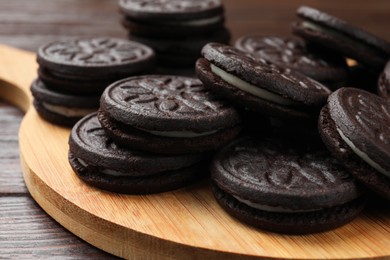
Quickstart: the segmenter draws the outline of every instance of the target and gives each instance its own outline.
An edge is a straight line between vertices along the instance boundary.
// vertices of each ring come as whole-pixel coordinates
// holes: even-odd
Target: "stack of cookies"
[[[119,8],[124,17],[122,21],[123,26],[128,29],[130,39],[143,43],[153,48],[157,55],[158,64],[162,67],[174,67],[181,70],[187,68],[193,71],[193,67],[196,60],[199,57],[201,48],[208,42],[215,42],[228,43],[230,39],[230,35],[228,31],[224,26],[224,9],[220,0],[172,0],[168,1],[160,0],[156,1],[140,0],[119,0]]]
[[[155,56],[152,49],[142,44],[126,40],[103,37],[93,37],[89,38],[81,38],[72,40],[52,42],[41,47],[38,51],[37,60],[39,65],[38,74],[38,78],[32,83],[31,90],[34,97],[34,105],[38,113],[46,120],[56,124],[67,126],[71,126],[84,116],[96,110],[99,106],[99,102],[100,96],[105,88],[111,83],[118,80],[135,74],[144,73],[153,69],[155,64]]]
[[[111,84],[104,92],[102,96],[98,113],[90,115],[80,121],[74,126],[70,138],[70,149],[69,158],[71,166],[82,179],[92,185],[111,191],[135,194],[143,194],[160,192],[179,188],[208,174],[207,165],[208,153],[221,147],[235,138],[241,129],[239,115],[236,110],[220,101],[195,78],[176,76],[147,75],[127,78]]]

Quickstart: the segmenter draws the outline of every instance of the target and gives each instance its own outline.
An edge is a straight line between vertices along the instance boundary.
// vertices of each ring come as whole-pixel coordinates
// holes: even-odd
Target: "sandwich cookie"
[[[365,200],[363,192],[354,179],[325,149],[313,149],[299,142],[294,143],[287,139],[264,137],[258,139],[250,137],[234,141],[219,152],[211,163],[211,176],[214,195],[219,204],[232,216],[250,225],[274,232],[290,234],[305,234],[330,230],[345,224],[355,218],[363,208]]]
[[[204,45],[210,42],[229,43],[231,36],[229,31],[225,28],[222,28],[214,32],[205,33],[198,35],[171,37],[170,38],[164,37],[149,37],[139,36],[135,34],[129,33],[129,39],[135,41],[142,43],[150,47],[155,51],[158,65],[168,67],[181,68],[184,66],[193,68],[197,59],[200,57],[200,51]]]
[[[321,110],[319,122],[319,128],[322,139],[332,154],[342,162],[345,167],[353,176],[379,195],[390,200],[390,104],[388,100],[363,90],[352,88],[342,88],[331,94],[325,107]]]
[[[182,187],[204,176],[206,171],[202,168],[204,164],[200,155],[164,156],[145,153],[122,148],[107,137],[96,116],[96,112],[88,115],[76,123],[72,129],[69,141],[69,162],[72,168],[81,179],[90,185],[98,188],[114,192],[133,194],[147,194],[168,191]]]
[[[39,66],[38,74],[47,87],[56,91],[66,93],[86,94],[91,95],[101,94],[105,87],[116,80],[148,71],[154,68],[155,56],[152,49],[142,44],[121,39],[102,37],[93,37],[91,38],[80,38],[72,40],[51,42],[39,48],[37,58]]]
[[[122,23],[128,30],[137,35],[152,36],[159,36],[166,37],[182,35],[197,35],[217,30],[223,27],[224,21],[224,9],[220,0],[156,0],[119,0],[119,8],[124,16]]]
[[[160,75],[149,75],[128,78],[114,83],[105,90],[101,98],[98,118],[109,136],[122,145],[137,149],[156,153],[169,154],[197,153],[216,149],[235,138],[239,133],[241,128],[239,115],[237,111],[216,98],[198,79],[180,76]]]
[[[311,48],[298,38],[255,35],[246,35],[238,39],[235,43],[235,47],[239,50],[253,54],[254,58],[264,59],[278,66],[288,68],[297,71],[322,83],[332,89],[335,89],[342,86],[347,81],[348,73],[348,68],[344,58],[337,53],[326,51],[322,49]]]
[[[378,82],[377,91],[378,95],[379,95],[385,98],[390,99],[390,60],[386,65],[383,71],[380,75]]]
[[[45,84],[38,78],[33,81],[31,87],[31,91],[34,98],[33,104],[39,115],[47,121],[59,125],[68,126],[72,126],[79,120],[86,115],[98,110],[100,95],[96,96],[83,96],[60,93],[47,88]]]
[[[259,112],[269,116],[279,117],[287,119],[295,119],[306,120],[316,116],[321,106],[325,103],[328,96],[331,92],[328,88],[316,81],[304,75],[287,68],[279,67],[263,59],[256,59],[250,54],[241,51],[233,47],[216,43],[209,43],[203,47],[202,52],[203,58],[198,59],[196,66],[196,72],[199,79],[209,88],[233,103],[245,108]]]
[[[359,62],[377,70],[382,70],[385,64],[390,58],[390,43],[361,29],[349,24],[345,21],[333,16],[310,7],[304,6],[297,9],[297,16],[303,20],[293,24],[293,33],[303,38],[309,42],[315,44],[328,48],[341,53],[346,57],[354,59]]]

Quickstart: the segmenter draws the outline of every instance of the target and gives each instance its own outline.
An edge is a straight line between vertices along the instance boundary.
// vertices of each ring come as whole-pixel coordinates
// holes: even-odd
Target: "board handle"
[[[27,112],[32,103],[32,96],[30,90],[30,86],[33,79],[37,77],[37,69],[38,67],[34,53],[26,51],[0,44],[0,98],[13,104],[25,112]]]

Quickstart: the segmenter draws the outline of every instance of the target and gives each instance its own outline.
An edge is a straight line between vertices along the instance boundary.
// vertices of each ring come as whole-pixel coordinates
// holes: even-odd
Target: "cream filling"
[[[339,128],[336,128],[343,141],[351,148],[356,155],[357,155],[363,160],[379,172],[386,176],[390,178],[390,172],[381,167],[381,166],[370,158],[369,157],[368,155],[356,147],[351,140],[348,139]]]
[[[188,26],[195,26],[193,27],[199,26],[203,26],[211,24],[216,23],[222,19],[222,16],[217,16],[215,17],[207,18],[196,20],[185,21],[179,22],[168,22],[164,24],[172,24]]]
[[[237,197],[238,196],[232,196],[236,199],[242,203],[252,208],[258,209],[263,211],[281,213],[293,213],[306,212],[310,212],[319,210],[321,209],[302,210],[290,209],[288,208],[265,205],[251,202],[251,201]]]
[[[124,172],[108,169],[104,169],[100,171],[101,173],[106,174],[112,176],[139,176],[133,173],[131,174]],[[88,164],[86,162],[79,158],[76,158],[83,167],[88,167]]]
[[[63,115],[69,117],[82,117],[86,115],[96,111],[96,109],[86,108],[71,108],[63,106],[49,104],[44,102],[42,104],[47,110],[57,114]]]
[[[153,131],[147,130],[140,128],[136,128],[140,130],[154,135],[166,137],[185,138],[191,138],[205,136],[213,134],[217,132],[219,130],[215,130],[206,132],[198,133],[190,131]]]
[[[337,31],[318,24],[310,21],[304,21],[300,24],[305,28],[307,28],[315,31],[324,32],[328,34],[338,38],[347,43],[350,45],[356,46],[362,49],[369,50],[374,52],[378,52],[376,49],[367,44],[363,44],[353,38],[338,32]]]
[[[286,99],[279,95],[270,92],[264,89],[255,86],[247,82],[242,80],[236,76],[231,74],[212,64],[210,66],[212,72],[226,82],[238,88],[243,91],[251,94],[255,96],[278,104],[285,105],[296,105],[297,103],[290,100]]]

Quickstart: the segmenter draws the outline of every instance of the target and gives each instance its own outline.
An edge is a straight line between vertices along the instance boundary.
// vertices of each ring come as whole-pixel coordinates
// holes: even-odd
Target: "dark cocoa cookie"
[[[144,72],[153,68],[155,57],[152,49],[140,43],[132,42],[127,40],[102,37],[95,37],[93,38],[80,38],[72,40],[52,42],[41,47],[38,51],[38,55],[37,60],[40,66],[39,74],[48,87],[62,92],[85,93],[97,93],[101,94],[102,86],[119,79]]]
[[[144,37],[129,33],[129,39],[135,41],[142,43],[150,47],[156,52],[157,62],[160,66],[174,67],[179,68],[183,66],[189,66],[193,68],[197,59],[200,57],[200,51],[204,45],[210,42],[216,42],[228,44],[230,40],[230,32],[225,28],[224,28],[208,33],[199,35],[183,36],[173,38],[159,37]]]
[[[259,228],[275,232],[294,234],[305,234],[329,230],[345,224],[357,216],[364,204],[363,192],[354,179],[326,150],[314,149],[301,143],[285,139],[268,137],[254,138],[248,137],[236,141],[223,148],[216,156],[211,165],[211,175],[215,197],[222,207],[234,217],[244,222]]]
[[[200,80],[208,87],[220,95],[228,99],[234,104],[268,115],[282,118],[307,119],[317,115],[319,109],[326,101],[327,97],[331,92],[328,88],[306,76],[287,68],[279,67],[263,59],[255,59],[252,55],[243,52],[233,47],[216,43],[208,43],[202,50],[202,57],[196,62],[196,73]]]
[[[385,98],[390,99],[390,60],[386,65],[383,71],[380,75],[377,86],[377,94]]]
[[[182,187],[204,176],[204,171],[202,168],[202,157],[198,155],[168,156],[154,155],[122,148],[107,137],[97,118],[95,112],[80,120],[72,129],[69,141],[69,163],[78,176],[87,183],[93,186],[103,189],[115,192],[134,194],[146,194],[166,191]]]
[[[235,47],[239,50],[253,54],[254,58],[264,59],[278,66],[295,70],[322,83],[332,89],[335,89],[347,81],[348,72],[347,65],[344,58],[337,53],[311,48],[304,42],[298,38],[256,35],[246,35],[238,39],[235,43]]]
[[[376,95],[359,89],[349,88],[342,88],[331,94],[328,100],[328,104],[321,111],[319,122],[319,126],[321,137],[331,153],[338,158],[353,176],[372,190],[385,198],[390,199],[390,104],[387,100]]]
[[[300,36],[309,42],[328,48],[341,53],[345,56],[356,60],[361,63],[374,68],[377,70],[382,70],[385,64],[390,58],[390,43],[363,30],[347,23],[347,22],[331,15],[307,6],[303,6],[297,9],[297,16],[300,17],[303,21],[293,24],[293,31],[296,35]]]
[[[200,0],[196,1],[188,0],[160,0],[156,1],[150,0],[119,0],[119,6],[120,10],[125,16],[121,23],[134,34],[154,37],[157,35],[167,37],[181,35],[189,35],[200,34],[214,31],[222,27],[224,22],[224,11],[223,6],[220,0]]]
[[[216,149],[234,138],[240,132],[240,118],[238,112],[213,96],[202,84],[198,79],[188,77],[164,75],[149,75],[129,78],[117,82],[108,87],[103,93],[100,104],[99,119],[109,136],[123,145],[151,152],[167,154],[192,153]]]
[[[81,96],[59,93],[48,89],[44,83],[39,78],[33,81],[31,87],[31,91],[35,101],[33,103],[39,115],[46,120],[55,124],[66,126],[72,126],[80,119],[88,114],[96,111],[99,107],[99,102],[100,96]]]

